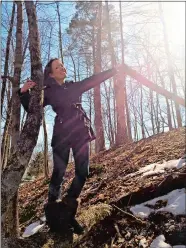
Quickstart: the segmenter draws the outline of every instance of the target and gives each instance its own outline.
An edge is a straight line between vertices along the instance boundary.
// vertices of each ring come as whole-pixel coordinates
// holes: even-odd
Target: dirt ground
[[[84,224],[86,231],[84,235],[77,237],[76,235],[68,234],[68,242],[64,241],[64,237],[55,234],[51,234],[46,226],[38,233],[28,238],[16,240],[12,247],[29,247],[41,248],[58,247],[85,247],[89,248],[94,247],[102,248],[113,247],[121,247],[128,248],[139,247],[139,241],[145,238],[147,247],[149,247],[152,240],[160,234],[164,234],[167,243],[174,245],[186,245],[186,216],[173,216],[172,214],[164,212],[151,214],[148,219],[143,221],[131,215],[130,206],[144,202],[154,198],[168,193],[173,190],[186,187],[186,170],[184,167],[180,170],[168,170],[163,174],[151,177],[146,177],[143,181],[140,175],[128,176],[128,174],[138,171],[138,169],[150,163],[161,162],[173,159],[179,159],[185,152],[185,128],[181,128],[169,132],[156,135],[143,140],[104,151],[91,158],[90,169],[90,175],[81,195],[81,202],[77,217],[81,220],[84,213],[91,213],[91,207],[98,206],[95,212],[96,216],[100,210],[99,219],[86,221],[89,217],[84,217]],[[43,203],[47,200],[48,182],[42,176],[35,181],[27,183],[21,186],[19,190],[20,228],[23,233],[25,226],[36,220],[44,214],[43,209]],[[64,186],[64,190],[66,190],[73,177],[74,173],[73,165],[70,165],[66,174]],[[110,207],[109,214],[105,214],[98,208],[104,204]]]

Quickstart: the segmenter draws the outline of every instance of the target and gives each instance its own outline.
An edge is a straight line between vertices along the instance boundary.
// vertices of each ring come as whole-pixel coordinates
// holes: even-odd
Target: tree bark
[[[49,172],[48,157],[48,142],[47,129],[46,127],[45,114],[43,109],[43,123],[44,139],[44,168],[45,178],[48,179],[49,179]]]
[[[62,63],[64,62],[63,59],[63,50],[62,37],[61,24],[60,15],[59,6],[59,2],[56,2],[57,8],[58,19],[59,31],[59,45],[60,55]]]
[[[12,97],[8,103],[7,113],[6,120],[4,128],[3,136],[2,140],[1,149],[1,158],[2,170],[4,170],[6,166],[7,162],[7,156],[6,158],[7,151],[6,153],[8,146],[7,148],[8,143],[7,143],[9,132],[9,128],[11,121],[12,104]]]
[[[36,82],[36,86],[33,90],[31,96],[28,113],[25,124],[21,133],[18,141],[16,147],[11,155],[6,167],[2,174],[1,187],[1,209],[2,225],[5,220],[5,214],[9,203],[13,198],[16,194],[23,175],[30,159],[35,146],[37,142],[42,116],[42,100],[41,93],[43,78],[43,74],[41,61],[39,36],[38,29],[35,7],[33,1],[25,1],[25,5],[28,18],[29,30],[29,45],[31,61],[31,79]]]
[[[144,115],[143,106],[143,89],[141,84],[140,87],[140,123],[142,135],[143,140],[145,138],[145,134],[144,123],[144,118],[143,113]]]
[[[1,98],[1,115],[2,115],[4,100],[5,91],[6,87],[6,76],[8,76],[8,64],[9,58],[10,46],[12,34],[13,25],[14,23],[15,7],[15,3],[14,1],[13,5],[11,18],[9,31],[8,32],[6,48],[5,62],[4,69],[4,73],[5,79],[4,77],[2,81]]]
[[[12,136],[11,143],[11,153],[13,153],[16,147],[17,142],[19,137],[20,125],[20,100],[16,90],[18,90],[20,85],[21,71],[23,61],[22,46],[22,25],[23,21],[22,8],[22,2],[18,1],[16,2],[17,6],[17,20],[16,41],[15,57],[14,72],[14,79],[12,82],[12,110],[11,131]],[[18,193],[16,193],[12,200],[9,203],[8,208],[6,213],[7,217],[6,230],[6,235],[13,237],[15,237],[19,236],[19,227],[18,206],[17,207],[18,199]]]
[[[123,95],[125,96],[123,96],[125,101],[124,106],[124,116],[126,112],[126,116],[125,119],[126,119],[127,137],[128,141],[132,141],[131,124],[130,120],[130,116],[128,106],[127,96],[126,85],[126,77],[125,73],[123,76],[124,90]],[[123,35],[123,26],[122,13],[122,9],[121,0],[120,0],[119,4],[120,10],[120,26],[121,42],[122,59],[122,64],[126,63],[125,62],[125,47]]]
[[[124,105],[125,101],[125,97],[124,92],[125,92],[123,80],[122,82],[121,79],[114,77],[114,88],[116,107],[116,116],[117,120],[116,137],[116,145],[120,145],[127,141],[127,130],[126,125],[125,110]],[[112,43],[111,31],[110,24],[109,10],[108,1],[105,1],[106,7],[107,18],[108,32],[108,40],[110,49],[111,61],[112,66],[113,68],[116,64],[116,60]]]
[[[105,149],[105,145],[104,132],[101,107],[101,102],[100,85],[99,85],[94,88],[94,100],[95,118],[95,123],[96,135],[97,137],[95,141],[95,149],[96,153],[97,153]],[[98,20],[97,33],[96,44],[93,44],[94,49],[96,50],[94,58],[95,58],[94,63],[94,72],[95,74],[101,72],[101,39],[102,21],[102,17],[101,19],[102,13],[102,2],[99,2],[98,7]],[[93,32],[93,36],[95,35]]]
[[[23,21],[22,10],[22,2],[16,1],[17,7],[17,22],[16,41],[15,57],[14,72],[14,79],[12,83],[12,132],[12,138],[11,147],[12,153],[17,143],[19,137],[20,125],[20,110],[21,108],[19,96],[18,97],[17,90],[18,90],[20,86],[21,70],[23,61],[23,57],[22,38],[22,25]]]
[[[111,147],[115,146],[114,145],[114,130],[112,122],[111,109],[111,105],[110,101],[111,97],[110,90],[111,86],[109,83],[108,89],[107,91],[106,85],[104,82],[105,90],[105,94],[107,106],[108,112],[107,110],[108,114],[107,112],[108,120],[108,132],[110,144]]]

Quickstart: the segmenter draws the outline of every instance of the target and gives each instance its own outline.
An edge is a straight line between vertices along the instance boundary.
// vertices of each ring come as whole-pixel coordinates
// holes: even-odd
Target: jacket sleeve
[[[21,89],[18,90],[18,95],[19,95],[21,103],[23,106],[26,112],[28,112],[28,110],[30,99],[31,97],[30,92],[29,90],[23,93],[21,93]],[[48,106],[48,103],[45,95],[47,94],[44,94],[44,101],[43,106],[44,108],[47,104]]]
[[[23,93],[21,93],[21,89],[19,89],[18,92],[18,94],[20,98],[21,103],[23,106],[26,112],[28,112],[29,103],[31,95],[30,94],[29,90]]]
[[[80,85],[79,85],[81,93],[81,94],[91,89],[92,88],[93,88],[109,78],[114,76],[117,72],[117,69],[113,68],[114,69],[110,69],[99,73],[94,75],[79,82]]]

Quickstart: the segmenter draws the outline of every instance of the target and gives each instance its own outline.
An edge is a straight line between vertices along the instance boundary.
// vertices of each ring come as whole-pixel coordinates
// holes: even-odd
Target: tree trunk
[[[5,79],[4,77],[2,81],[1,98],[1,116],[2,114],[3,106],[4,102],[4,98],[6,87],[6,76],[8,76],[8,63],[9,59],[10,45],[12,35],[12,31],[14,22],[15,8],[15,3],[14,1],[13,5],[11,18],[9,31],[8,32],[6,47],[5,63],[4,68],[4,73]]]
[[[164,42],[166,55],[167,55],[168,67],[168,71],[170,80],[172,87],[173,91],[177,96],[177,88],[175,78],[173,67],[170,51],[169,47],[168,38],[166,27],[166,26],[163,13],[162,5],[159,1],[159,6],[160,16],[163,27]],[[181,127],[182,125],[182,121],[180,111],[179,105],[176,102],[175,104],[176,114],[178,127]]]
[[[110,139],[109,142],[110,140],[110,146],[113,147],[114,143],[114,130],[112,122],[111,109],[111,105],[110,101],[111,97],[110,90],[111,86],[109,83],[109,90],[107,90],[106,85],[104,82],[105,90],[105,94],[107,106],[108,112],[108,131]]]
[[[127,137],[128,141],[132,141],[131,124],[130,120],[130,116],[128,106],[127,96],[126,85],[126,74],[123,74],[124,90],[123,95],[125,96],[123,96],[125,101],[124,106],[124,116],[126,112],[126,118],[125,116],[127,124],[127,126],[126,124],[127,132]],[[119,4],[120,10],[120,26],[121,42],[122,59],[122,63],[124,66],[125,60],[125,48],[123,34],[123,28],[122,11],[121,0],[120,0]]]
[[[91,93],[89,98],[90,100],[90,105],[89,114],[90,122],[92,122],[92,101],[91,97],[92,99]],[[89,149],[89,153],[91,157],[92,154],[92,143],[90,142]]]
[[[59,2],[56,2],[57,8],[58,19],[59,31],[59,45],[60,55],[62,63],[64,62],[63,59],[63,50],[62,37],[61,24],[60,15],[59,6]]]
[[[171,101],[171,107],[173,120],[174,126],[175,129],[176,127],[176,122],[175,109],[175,105],[173,101]]]
[[[44,139],[44,168],[45,178],[48,179],[49,179],[49,172],[48,157],[48,142],[47,129],[46,127],[45,114],[43,109],[43,123]]]
[[[159,103],[160,105],[159,100],[159,96],[156,92],[156,112],[157,110],[156,115],[156,121],[157,133],[160,133],[160,124],[159,111],[158,112],[159,108]]]
[[[141,84],[140,87],[140,124],[142,133],[142,137],[144,140],[145,136],[144,121],[143,113],[144,115],[143,106],[143,89]]]
[[[124,105],[125,101],[125,97],[124,92],[125,92],[124,85],[123,81],[116,77],[114,77],[114,90],[116,105],[116,116],[117,120],[116,139],[116,145],[120,145],[127,141],[127,130],[126,125],[125,110]],[[115,59],[114,49],[112,43],[111,31],[110,24],[109,10],[108,1],[105,1],[106,7],[107,18],[108,32],[108,40],[110,49],[111,57],[111,61],[112,67],[114,67],[116,63],[116,57]]]
[[[42,116],[42,102],[41,93],[43,78],[42,66],[41,62],[40,47],[38,28],[35,7],[33,1],[25,1],[25,5],[28,18],[29,32],[29,45],[31,61],[31,79],[36,82],[36,87],[33,88],[32,92],[29,106],[29,110],[26,121],[18,141],[16,147],[9,160],[5,169],[2,174],[1,187],[1,216],[2,224],[4,224],[5,218],[5,214],[9,203],[15,196],[17,191],[23,175],[28,164],[35,146],[37,142]]]
[[[49,62],[50,58],[51,44],[52,37],[52,34],[53,28],[51,24],[51,26],[49,38],[49,46],[48,50],[49,48],[48,53],[48,59],[47,59]]]
[[[12,104],[12,98],[11,98],[8,104],[7,113],[6,121],[5,123],[3,135],[1,146],[1,159],[2,169],[3,171],[6,166],[7,157],[6,156],[7,152],[6,151],[8,142],[7,144],[7,141],[9,133],[9,128],[11,121]]]
[[[95,119],[95,123],[96,135],[97,137],[95,141],[95,152],[97,153],[105,149],[104,131],[102,118],[101,103],[100,85],[99,85],[94,88],[94,99]],[[95,58],[94,63],[94,72],[95,74],[101,72],[101,39],[102,19],[101,20],[102,13],[102,2],[99,2],[98,13],[98,22],[97,33],[96,44],[93,44],[93,48],[96,50],[94,58]],[[93,38],[94,36],[95,35],[93,31]]]
[[[12,152],[13,152],[16,146],[19,137],[20,125],[20,108],[21,108],[19,96],[18,97],[17,90],[18,90],[20,86],[21,70],[23,61],[22,52],[22,25],[23,21],[22,10],[22,2],[16,1],[17,7],[17,22],[16,41],[15,57],[14,72],[14,79],[12,83],[12,130],[12,143],[11,148]]]
[[[17,7],[17,20],[16,41],[15,57],[14,72],[14,79],[12,82],[12,109],[11,132],[12,136],[11,143],[11,152],[12,154],[15,150],[16,146],[19,136],[20,126],[20,100],[16,90],[18,90],[20,85],[21,69],[23,61],[22,52],[22,25],[23,21],[22,8],[22,2],[16,1]],[[9,203],[8,208],[6,213],[7,217],[6,230],[6,235],[13,237],[15,237],[19,236],[19,227],[18,206],[17,207],[18,199],[18,193],[16,193],[12,200]]]
[[[147,46],[146,47],[144,43],[143,46],[147,53],[150,58],[150,59],[154,64],[156,68],[158,76],[159,76],[162,87],[165,88],[165,84],[163,78],[161,74],[158,66],[156,62],[150,52],[148,51]],[[172,125],[171,113],[170,109],[170,105],[168,101],[168,97],[166,96],[165,95],[166,100],[167,110],[167,115],[169,130],[172,130],[173,126]],[[150,78],[149,79],[150,81]]]

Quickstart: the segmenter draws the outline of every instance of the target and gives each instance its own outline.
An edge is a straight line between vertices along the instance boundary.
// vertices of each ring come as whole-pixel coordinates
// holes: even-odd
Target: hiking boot
[[[69,197],[68,195],[66,196],[62,199],[62,201],[66,206],[69,212],[71,212],[72,219],[73,217],[74,219],[78,208],[79,203],[77,199],[75,198]]]
[[[70,197],[67,195],[62,199],[62,203],[63,202],[71,208],[77,208],[78,206],[78,200],[75,198]]]
[[[80,225],[76,219],[74,218],[71,223],[72,226],[74,230],[72,231],[76,234],[81,235],[85,232],[84,228]]]

